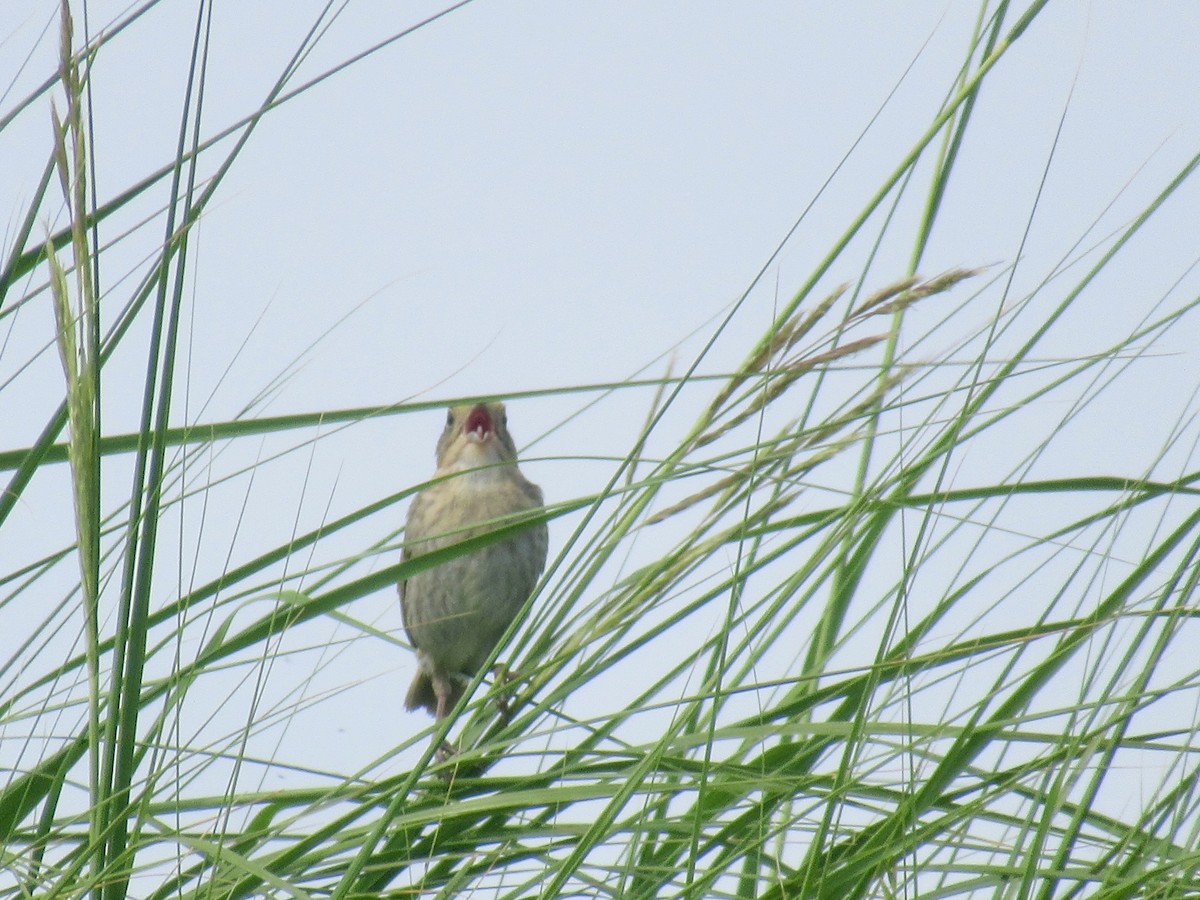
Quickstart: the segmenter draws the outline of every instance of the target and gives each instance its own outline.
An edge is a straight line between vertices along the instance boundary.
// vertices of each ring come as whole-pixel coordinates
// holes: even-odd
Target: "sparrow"
[[[409,576],[398,584],[404,626],[417,655],[418,670],[405,699],[406,710],[426,709],[439,721],[447,716],[529,598],[546,564],[549,531],[544,520],[501,540]],[[504,404],[492,403],[450,407],[436,450],[437,465],[433,482],[416,496],[408,511],[403,559],[409,560],[512,523],[495,521],[543,509],[542,489],[525,478],[518,467],[515,445],[508,430]]]

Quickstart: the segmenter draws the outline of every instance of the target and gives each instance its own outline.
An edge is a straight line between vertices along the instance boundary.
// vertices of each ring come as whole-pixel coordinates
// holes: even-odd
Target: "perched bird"
[[[529,597],[545,565],[548,545],[548,528],[543,521],[506,538],[410,576],[398,585],[406,632],[417,653],[418,671],[406,696],[406,709],[425,708],[440,721],[452,710],[471,679],[482,669],[493,649]],[[500,402],[450,408],[437,448],[436,480],[416,496],[408,512],[403,559],[411,559],[503,526],[495,520],[542,509],[544,499],[540,488],[526,479],[518,468],[515,445],[507,429],[505,406]]]

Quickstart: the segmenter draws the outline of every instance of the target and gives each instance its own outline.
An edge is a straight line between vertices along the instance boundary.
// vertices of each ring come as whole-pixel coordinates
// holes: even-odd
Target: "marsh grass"
[[[64,374],[60,402],[28,409],[43,427],[33,443],[4,449],[0,529],[11,529],[34,478],[70,488],[77,541],[29,559],[5,558],[0,609],[23,626],[0,661],[5,776],[0,794],[0,892],[13,897],[487,896],[564,897],[1189,896],[1200,890],[1195,752],[1197,476],[1161,477],[1168,445],[1136,472],[1035,477],[1035,464],[1197,301],[1161,307],[1139,329],[1087,356],[1060,356],[1047,335],[1195,167],[1194,159],[1133,222],[1093,253],[1080,253],[1026,297],[1010,295],[1008,267],[965,267],[926,278],[916,273],[981,84],[1042,9],[1036,3],[1014,21],[984,16],[959,84],[866,208],[729,372],[710,372],[702,351],[659,379],[550,388],[538,393],[626,403],[645,423],[625,456],[601,459],[603,478],[546,508],[558,549],[538,591],[499,653],[513,665],[514,719],[499,723],[486,678],[444,727],[396,736],[379,756],[316,765],[294,750],[327,730],[320,717],[366,693],[375,706],[400,694],[354,669],[363,647],[403,642],[355,608],[409,573],[530,525],[524,521],[404,564],[396,524],[416,485],[248,551],[234,536],[217,578],[189,581],[187,530],[166,530],[187,504],[214,499],[235,476],[268,477],[276,459],[444,401],[266,416],[249,396],[241,418],[173,425],[190,233],[261,118],[298,90],[289,67],[255,113],[216,141],[199,137],[206,19],[201,17],[175,163],[107,202],[89,190],[88,71],[112,33],[82,43],[64,11],[62,72],[14,107],[13,115],[55,99],[55,153],[4,258],[0,320],[31,304],[52,304]],[[863,281],[818,294],[825,273],[902,192],[928,191],[909,270],[878,280],[865,258]],[[102,333],[98,305],[116,309],[100,233],[110,215],[166,180],[169,204],[119,240],[155,247],[150,268]],[[147,339],[140,428],[124,435],[101,431],[106,364],[120,343]],[[1062,404],[1062,417],[1044,433],[1023,432],[1022,412],[1049,397]],[[1001,449],[1005,464],[982,482],[965,477],[962,460]],[[41,210],[62,204],[68,223],[41,242],[33,234]],[[950,318],[977,324],[948,349],[937,328]],[[240,513],[192,527],[241,530]],[[195,162],[221,152],[214,175],[199,179]],[[444,737],[459,747],[448,761],[434,758]],[[691,425],[663,431],[665,417],[683,415]]]

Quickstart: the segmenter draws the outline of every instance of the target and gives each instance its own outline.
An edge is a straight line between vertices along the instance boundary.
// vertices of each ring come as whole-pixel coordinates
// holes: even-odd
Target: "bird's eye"
[[[446,427],[451,427],[454,423],[454,414],[452,410],[447,412]]]

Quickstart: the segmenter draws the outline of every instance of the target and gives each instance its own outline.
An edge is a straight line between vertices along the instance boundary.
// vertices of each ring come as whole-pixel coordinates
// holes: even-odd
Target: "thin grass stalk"
[[[1141,572],[1105,622],[1047,607],[1032,623],[943,636],[952,614],[988,591],[990,572],[972,570],[975,551],[1010,525],[984,513],[1020,497],[1098,501],[1065,525],[1033,526],[1004,566],[1036,559],[1037,542],[1069,549],[1088,526],[1114,526],[1126,511],[1153,512],[1152,500],[1195,495],[1194,477],[1029,480],[1028,460],[1013,470],[1019,483],[947,488],[947,463],[1007,416],[1134,343],[1066,365],[1060,378],[1025,345],[995,378],[980,380],[987,350],[975,358],[969,385],[917,394],[909,387],[953,364],[948,355],[915,366],[897,353],[888,389],[860,387],[823,426],[785,426],[770,436],[752,423],[822,376],[786,382],[794,333],[775,332],[755,343],[770,352],[716,381],[709,422],[648,467],[646,458],[660,405],[626,457],[611,460],[622,480],[546,512],[547,519],[575,508],[592,515],[512,641],[531,686],[512,726],[490,728],[483,697],[462,712],[462,754],[452,784],[440,787],[427,776],[438,768],[416,750],[433,728],[392,748],[417,764],[391,777],[378,776],[386,757],[353,774],[334,772],[328,788],[260,792],[232,787],[197,797],[210,766],[283,763],[251,758],[247,741],[307,702],[288,698],[204,746],[158,747],[164,722],[203,677],[276,662],[297,651],[276,641],[300,624],[329,616],[383,638],[344,607],[406,574],[394,565],[358,579],[355,570],[394,550],[396,531],[336,560],[263,575],[296,545],[288,541],[247,563],[231,557],[223,575],[164,606],[209,615],[196,655],[135,695],[141,709],[128,852],[99,874],[82,870],[88,848],[78,824],[51,799],[85,749],[74,742],[0,791],[0,834],[15,845],[54,848],[40,884],[74,896],[130,874],[169,845],[188,860],[176,874],[145,870],[152,897],[239,897],[272,892],[317,895],[485,891],[520,899],[557,888],[603,896],[651,897],[679,893],[802,896],[827,884],[845,893],[930,895],[1001,890],[1187,894],[1196,771],[1184,765],[1189,729],[1139,735],[1132,719],[1158,700],[1191,691],[1194,672],[1167,686],[1148,681],[1192,589],[1185,537]],[[1105,776],[1091,772],[1123,750],[1177,753],[1179,778],[1125,822],[1092,808]],[[639,681],[629,709],[579,714],[564,699],[598,675],[633,665],[692,617],[715,621],[714,633],[672,652],[665,675]],[[860,495],[811,500],[820,484],[812,469],[860,448],[867,418],[880,426],[913,410],[919,419],[891,460],[874,447],[875,476],[860,483]],[[656,521],[679,528],[661,559],[600,585],[666,488],[688,496]],[[911,580],[976,525],[982,534],[924,617],[900,625]],[[830,633],[821,660],[766,677],[756,671],[788,651],[789,629],[826,599],[831,581],[841,585],[824,609]],[[1029,695],[1009,709],[953,691],[959,710],[921,710],[922,690],[966,679],[991,663],[999,668],[995,691]],[[876,597],[866,574],[885,558],[897,519],[916,509],[921,519],[896,575]],[[1085,668],[1077,699],[1046,711],[1044,682],[1057,673],[1036,655],[1044,647]],[[164,659],[194,633],[147,610],[145,656]],[[837,342],[864,316],[901,313],[907,296],[893,291],[850,302]],[[63,711],[74,707],[65,685],[88,664],[85,653],[37,679]],[[73,458],[75,410],[66,404],[72,439],[11,457],[17,467]],[[1049,377],[1002,408],[976,403],[978,386],[1015,388],[1030,374]],[[207,485],[169,480],[163,456],[157,516]],[[39,691],[16,680],[0,711],[23,724]],[[408,492],[399,492],[331,522],[348,526],[393,508]],[[1090,559],[1125,560],[1096,540],[1063,582],[1084,581]],[[1105,693],[1104,668],[1068,645],[1070,636],[1091,631],[1092,651],[1113,662]],[[633,716],[661,714],[667,733],[634,738]],[[161,448],[197,434],[152,422]],[[491,766],[503,753],[536,771],[509,776]],[[267,427],[266,418],[228,424],[231,441]],[[883,626],[873,660],[851,643]],[[1113,626],[1144,614],[1146,624],[1125,642]],[[1071,723],[1061,734],[1041,728],[1038,717],[1055,713]],[[943,789],[922,797],[923,769],[943,779]],[[41,838],[23,823],[43,797]],[[750,696],[752,713],[730,722],[734,701]],[[693,453],[707,435],[721,439],[720,453]],[[253,603],[271,603],[270,613],[241,622]],[[178,752],[184,765],[168,772],[159,753]],[[326,526],[312,532],[310,548],[325,545]],[[1169,578],[1161,570],[1177,555],[1185,560]],[[22,594],[24,575],[0,580]],[[1035,749],[1030,763],[1019,758],[1018,743]],[[672,385],[700,385],[695,370]],[[803,882],[796,862],[815,864]],[[834,653],[853,654],[832,671]],[[159,820],[177,810],[184,825]],[[678,687],[693,672],[703,683]],[[709,567],[737,559],[716,576]]]
[[[67,396],[66,406],[70,429],[68,454],[73,486],[88,691],[87,742],[89,749],[88,783],[93,799],[100,795],[99,770],[101,747],[101,689],[99,656],[100,508],[100,457],[99,332],[93,261],[84,224],[87,208],[87,144],[83,128],[84,78],[73,54],[73,21],[65,1],[60,6],[60,78],[67,101],[65,121],[54,115],[55,163],[70,219],[73,289],[51,246],[47,246],[59,350],[66,380]],[[95,804],[90,811],[92,834],[96,834],[104,827]],[[47,797],[47,814],[54,810],[59,789],[56,785]],[[32,880],[37,881],[37,869],[43,858],[40,851],[34,854]],[[92,857],[93,874],[100,870],[103,861],[98,854]]]
[[[169,308],[167,301],[169,263],[160,267],[150,349],[148,357],[139,446],[136,454],[130,517],[125,538],[126,554],[114,646],[113,669],[117,674],[110,693],[107,744],[110,749],[104,761],[104,775],[111,797],[105,809],[107,836],[104,860],[115,868],[127,853],[128,813],[133,807],[132,789],[135,772],[135,746],[137,739],[154,555],[156,545],[166,445],[163,437],[169,421],[184,272],[187,255],[187,229],[176,235],[177,199],[183,178],[183,162],[178,163],[172,176],[163,243],[163,260],[174,257],[175,285]],[[198,126],[201,109],[199,100],[193,113],[192,106],[204,14],[202,6],[195,32],[190,73],[185,94],[176,159],[182,161],[191,117]],[[191,161],[182,219],[190,222],[194,207],[195,156]],[[123,900],[128,886],[127,878],[114,877],[102,892],[103,900]]]
[[[967,79],[965,66],[957,95],[945,111],[954,115],[944,121],[948,142],[935,166],[935,175],[908,274],[913,277],[929,236],[963,135],[978,94],[980,76],[989,66],[987,61],[996,59],[994,53],[1004,19],[1005,1],[995,15],[979,70],[973,78]],[[846,602],[836,602],[829,607],[833,615],[824,617],[810,648],[808,666],[813,672],[822,669],[837,635],[841,632]],[[859,536],[848,532],[840,552],[843,563],[836,567],[833,589],[834,597],[849,597],[855,590],[863,569],[845,565]],[[861,497],[865,489],[879,421],[877,414],[868,418],[853,493]],[[892,327],[888,330],[879,376],[881,382],[889,378],[895,362],[903,311],[900,307],[893,315]],[[902,585],[891,620],[883,630],[884,640],[889,640],[897,625],[897,619],[905,616],[904,598],[905,592]],[[825,835],[832,829],[834,808],[831,804],[810,847],[814,849],[824,843]],[[848,773],[860,740],[857,736],[847,742],[839,772]],[[864,706],[856,716],[856,727],[863,727],[868,710]],[[973,51],[978,46],[978,29],[970,42]],[[880,527],[873,532],[877,540],[884,532]],[[922,542],[919,537],[913,544],[914,554]],[[867,308],[875,306],[869,300]]]
[[[1076,649],[1119,611],[1134,588],[1153,572],[1163,559],[1200,526],[1200,511],[1190,516],[1177,528],[1081,622],[1080,626],[1063,635],[1052,654],[1003,702],[987,721],[961,737],[905,805],[901,812],[861,831],[852,838],[832,848],[815,864],[823,874],[819,896],[825,898],[861,894],[876,868],[881,865],[880,852],[891,854],[905,852],[899,829],[921,815],[948,786],[964,762],[973,759],[992,738],[1002,723],[1018,718],[1031,698],[1067,661]],[[1198,545],[1191,548],[1189,554],[1200,552]]]
[[[1151,614],[1142,624],[1139,637],[1132,645],[1140,648],[1147,645],[1151,630],[1160,630],[1158,638],[1150,647],[1150,657],[1132,682],[1130,692],[1136,699],[1146,695],[1152,674],[1170,645],[1169,639],[1180,618],[1175,598],[1180,597],[1185,601],[1196,596],[1200,577],[1200,568],[1195,564],[1200,551],[1200,542],[1196,542],[1177,567],[1171,578],[1162,588]],[[1126,714],[1118,718],[1113,735],[1107,740],[1093,769],[1086,790],[1079,801],[1050,864],[1053,869],[1064,869],[1072,851],[1081,842],[1086,816],[1084,812],[1093,808],[1103,783],[1109,777],[1116,750],[1124,745],[1137,700],[1125,702]],[[1053,882],[1043,884],[1040,896],[1048,899]],[[1025,881],[1026,889],[1032,894],[1033,886],[1027,872]],[[1156,613],[1165,616],[1161,623]]]

